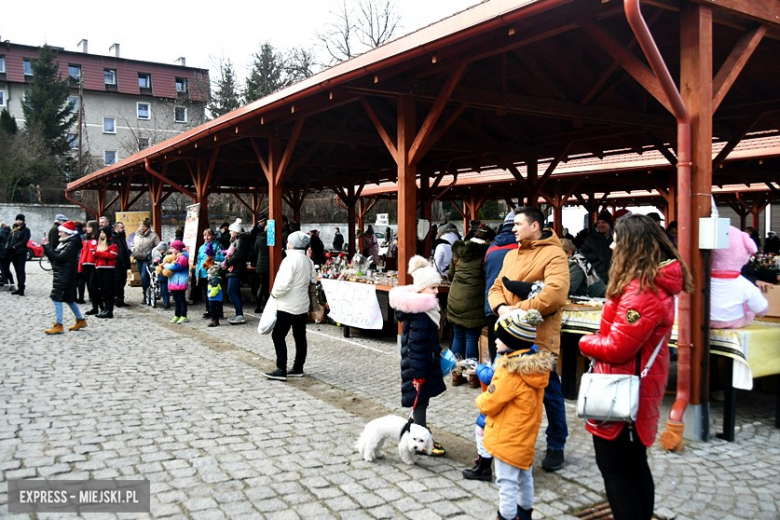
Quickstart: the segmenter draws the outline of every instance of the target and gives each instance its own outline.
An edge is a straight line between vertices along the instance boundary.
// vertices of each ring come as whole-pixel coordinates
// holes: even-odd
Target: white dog
[[[424,452],[430,455],[433,449],[433,440],[430,431],[426,428],[413,423],[407,428],[408,420],[392,415],[388,415],[370,421],[365,427],[355,445],[355,449],[360,453],[364,460],[368,462],[385,457],[382,448],[385,440],[397,441],[400,458],[407,464],[411,465],[415,464],[415,451]]]

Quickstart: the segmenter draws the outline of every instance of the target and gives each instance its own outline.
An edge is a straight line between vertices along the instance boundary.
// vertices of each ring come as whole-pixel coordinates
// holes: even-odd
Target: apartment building
[[[186,67],[185,58],[179,58],[174,65],[121,58],[119,44],[112,45],[107,55],[89,54],[87,39],[78,43],[78,51],[59,50],[58,58],[61,77],[70,79],[72,100],[75,112],[81,110],[80,122],[75,125],[69,135],[74,154],[79,149],[89,154],[94,169],[115,163],[141,150],[203,123],[210,89],[208,69]],[[39,47],[5,42],[0,43],[0,109],[6,108],[21,127],[25,124],[22,103],[33,74],[32,64],[39,54]]]

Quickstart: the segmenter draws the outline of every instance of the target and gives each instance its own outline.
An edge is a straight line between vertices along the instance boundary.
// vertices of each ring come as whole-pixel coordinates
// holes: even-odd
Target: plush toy
[[[163,260],[162,265],[157,267],[160,268],[164,265],[172,263],[175,263],[180,253],[179,252],[175,252],[167,255]],[[169,278],[173,275],[173,271],[165,268],[161,269],[161,274],[167,278]]]
[[[768,309],[768,303],[761,290],[740,274],[742,268],[757,251],[757,246],[747,233],[731,226],[729,232],[730,248],[714,250],[712,254],[711,277],[710,324],[712,328],[739,328],[749,325],[755,317],[764,315]]]

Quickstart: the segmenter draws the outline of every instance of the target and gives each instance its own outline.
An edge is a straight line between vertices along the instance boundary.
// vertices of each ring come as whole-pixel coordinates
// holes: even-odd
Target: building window
[[[23,59],[23,67],[24,75],[27,76],[31,76],[33,75],[33,71],[31,59]]]
[[[104,151],[104,162],[106,166],[114,165],[117,161],[117,152],[115,151],[111,151],[108,150]]]
[[[5,58],[4,56],[0,56],[0,73],[4,73],[6,72],[5,63]]]
[[[150,119],[150,104],[146,103],[139,102],[137,105],[137,115],[138,119],[142,119],[146,120]]]
[[[147,73],[138,73],[138,80],[139,88],[144,89],[151,89],[152,87],[151,78],[151,74]]]
[[[116,70],[114,69],[104,69],[104,83],[107,85],[116,85]]]
[[[73,82],[79,82],[81,75],[81,65],[69,64],[68,67],[68,71],[69,79]]]
[[[174,109],[174,121],[178,123],[187,123],[187,108],[185,107],[176,106]]]
[[[176,77],[175,80],[176,91],[179,93],[186,93],[188,89],[188,83],[186,78]]]
[[[116,122],[115,118],[105,117],[103,119],[103,133],[112,134],[116,134]]]
[[[72,113],[78,113],[80,106],[80,98],[77,96],[69,96],[68,98],[68,102],[72,107]]]
[[[0,106],[5,106],[5,94],[4,90],[0,90]]]
[[[72,150],[77,150],[78,148],[78,134],[74,133],[68,133],[67,135],[67,139],[69,144],[69,148]]]
[[[138,137],[137,140],[138,146],[138,150],[140,151],[149,148],[150,144],[150,138],[148,137]]]

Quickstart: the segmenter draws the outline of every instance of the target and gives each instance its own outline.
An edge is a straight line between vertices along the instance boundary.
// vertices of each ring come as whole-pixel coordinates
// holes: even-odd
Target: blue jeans
[[[543,401],[548,422],[548,426],[546,430],[547,444],[547,449],[563,450],[568,436],[564,398],[562,392],[560,379],[554,368],[550,373],[549,383],[545,390]]]
[[[59,301],[54,301],[56,323],[61,324],[63,323],[63,302]],[[82,315],[78,306],[75,302],[68,302],[67,304],[77,319],[83,319],[83,315]]]
[[[243,309],[241,293],[241,281],[240,277],[235,276],[227,278],[227,291],[231,302],[234,307],[236,316],[243,316]]]
[[[468,328],[458,325],[453,325],[453,337],[451,347],[452,352],[461,359],[473,358],[478,360],[479,354],[478,342],[482,328]]]
[[[150,277],[147,268],[149,264],[148,260],[137,260],[137,267],[141,278],[142,284],[143,294],[146,295],[146,291],[150,284]]]
[[[168,278],[161,275],[159,275],[157,279],[158,279],[158,283],[160,288],[160,293],[163,303],[165,307],[170,307],[170,293],[168,289]]]

